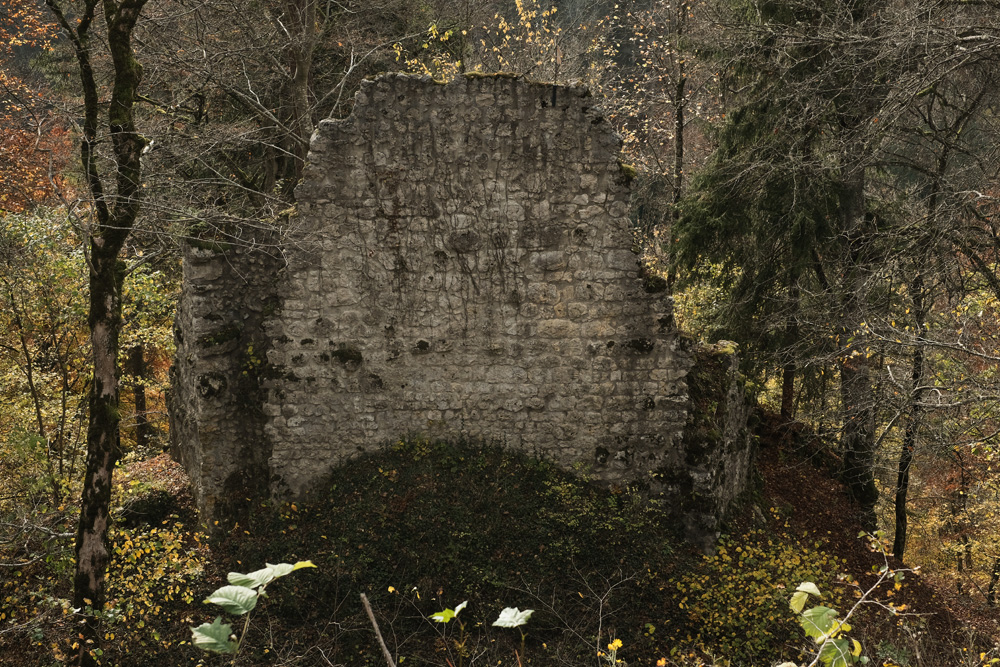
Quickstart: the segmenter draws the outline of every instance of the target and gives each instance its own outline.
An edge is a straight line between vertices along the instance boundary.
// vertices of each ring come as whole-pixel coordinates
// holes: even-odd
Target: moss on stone
[[[637,168],[619,159],[618,162],[619,169],[623,177],[626,186],[630,186],[635,179],[637,178],[638,174]]]
[[[515,80],[521,76],[517,73],[500,71],[496,72],[477,72],[473,71],[464,73],[465,78],[470,80],[493,79],[502,78]]]
[[[738,353],[738,344],[732,341],[722,340],[716,343],[712,346],[714,354],[730,357]]]
[[[220,254],[232,250],[235,246],[231,243],[221,242],[207,239],[189,238],[185,240],[189,246],[196,249],[205,250]]]

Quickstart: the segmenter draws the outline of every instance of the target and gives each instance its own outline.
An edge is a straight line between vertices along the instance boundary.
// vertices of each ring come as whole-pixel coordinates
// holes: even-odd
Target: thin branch
[[[373,627],[377,639],[387,663],[388,667],[396,667],[393,658],[386,645],[380,631],[375,617],[365,593],[361,593],[360,598],[366,612]]]

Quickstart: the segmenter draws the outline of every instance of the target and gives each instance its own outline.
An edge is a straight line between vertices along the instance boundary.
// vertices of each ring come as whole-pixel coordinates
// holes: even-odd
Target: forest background
[[[738,341],[746,376],[786,447],[828,458],[848,492],[852,518],[869,533],[882,528],[895,563],[922,566],[927,577],[967,605],[993,608],[1000,588],[1000,501],[996,473],[998,322],[997,123],[1000,5],[990,2],[835,0],[719,0],[715,2],[560,2],[469,0],[342,2],[314,0],[81,0],[18,2],[0,2],[0,126],[0,372],[4,402],[0,424],[0,569],[0,643],[28,642],[55,660],[100,661],[99,646],[120,646],[177,598],[193,600],[196,582],[210,569],[207,542],[177,510],[153,525],[178,492],[170,475],[145,474],[167,443],[164,395],[172,349],[171,317],[180,281],[180,247],[189,241],[241,243],[260,252],[279,253],[312,131],[321,119],[348,115],[359,80],[384,71],[409,71],[444,80],[474,72],[512,72],[535,80],[586,83],[623,139],[623,159],[635,172],[632,217],[645,260],[670,286],[680,325],[694,337]],[[655,650],[680,655],[684,642],[677,637]],[[712,646],[694,641],[698,661],[708,659]]]

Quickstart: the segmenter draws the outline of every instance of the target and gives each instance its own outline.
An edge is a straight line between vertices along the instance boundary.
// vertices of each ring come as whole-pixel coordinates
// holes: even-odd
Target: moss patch
[[[491,79],[495,79],[499,78],[515,80],[521,77],[518,73],[498,71],[500,72],[467,72],[464,74],[465,78],[470,80]]]
[[[634,166],[626,163],[619,159],[618,162],[619,170],[626,186],[631,186],[632,182],[638,177],[638,171]]]

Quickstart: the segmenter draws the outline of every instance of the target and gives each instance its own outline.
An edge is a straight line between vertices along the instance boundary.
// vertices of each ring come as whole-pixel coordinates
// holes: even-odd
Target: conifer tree
[[[717,53],[735,106],[719,135],[719,149],[685,204],[680,230],[689,266],[701,255],[723,263],[723,274],[735,286],[730,312],[734,320],[752,323],[742,337],[768,340],[779,349],[786,395],[782,402],[787,414],[796,355],[789,350],[808,348],[810,358],[828,353],[835,362],[840,381],[842,477],[858,505],[863,526],[874,530],[877,493],[873,471],[875,463],[875,402],[870,341],[866,340],[863,323],[872,311],[882,307],[879,287],[887,230],[893,222],[872,199],[870,172],[879,162],[881,141],[904,102],[898,92],[902,78],[922,75],[904,67],[905,48],[886,35],[893,30],[890,7],[880,0],[818,0],[802,3],[759,1],[732,3],[724,19],[726,39]],[[801,331],[801,320],[811,321],[812,332]],[[812,308],[808,318],[799,317],[805,307]],[[777,315],[780,324],[762,318]]]

